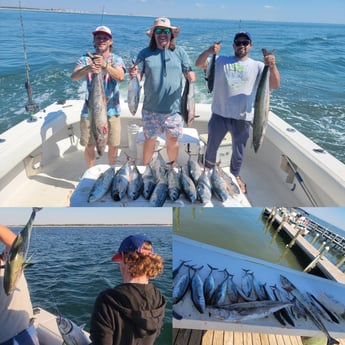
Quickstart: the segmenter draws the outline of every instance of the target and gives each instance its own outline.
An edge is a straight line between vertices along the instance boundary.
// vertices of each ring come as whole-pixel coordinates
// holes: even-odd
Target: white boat
[[[64,341],[59,331],[56,320],[57,316],[51,313],[44,309],[36,307],[34,310],[35,325],[38,335],[40,345],[60,345],[64,343]],[[88,338],[89,334],[83,330],[83,331]]]
[[[177,268],[183,260],[188,265],[199,269],[198,273],[203,283],[210,272],[208,265],[218,269],[212,272],[217,286],[224,280],[224,268],[232,276],[232,280],[238,288],[243,287],[242,282],[245,270],[253,273],[257,283],[266,284],[266,289],[275,286],[283,291],[280,279],[281,274],[290,280],[307,300],[306,293],[313,294],[332,314],[337,315],[338,323],[330,320],[320,312],[319,315],[324,325],[333,338],[345,338],[345,304],[344,285],[340,283],[289,268],[228,250],[210,245],[177,235],[173,235],[173,269]],[[235,321],[223,320],[211,314],[208,308],[202,314],[192,302],[190,290],[183,297],[178,303],[173,305],[174,316],[173,321],[173,328],[208,330],[215,330],[258,333],[269,333],[298,336],[320,337],[324,336],[311,320],[311,318],[293,317],[294,326],[287,323],[284,327],[272,314],[268,316],[249,320]],[[187,271],[188,267],[182,267],[174,280],[174,286],[178,285],[178,281]],[[229,304],[227,297],[222,304]]]
[[[2,163],[0,169],[0,206],[150,206],[150,203],[142,198],[134,202],[115,202],[110,198],[94,204],[87,203],[87,196],[94,180],[107,166],[106,154],[97,160],[97,165],[87,171],[82,148],[79,144],[80,131],[79,127],[80,111],[84,100],[68,100],[61,102],[55,102],[35,114],[36,121],[32,122],[25,120],[0,135],[0,155]],[[345,206],[345,165],[290,125],[271,112],[263,144],[256,155],[248,141],[244,164],[240,174],[247,185],[248,193],[224,205],[216,201],[210,205],[229,206],[330,206]],[[210,104],[196,104],[197,117],[193,124],[194,134],[190,136],[187,128],[180,146],[179,164],[183,165],[189,157],[185,152],[190,147],[195,159],[202,158],[205,150],[208,121],[211,113]],[[136,116],[130,114],[127,104],[123,101],[121,117],[122,129],[120,152],[117,165],[122,165],[126,158],[124,152],[139,157],[137,164],[140,165],[140,154],[142,157],[142,144],[139,139],[134,139],[137,143],[133,147],[133,125],[141,126],[140,106]],[[229,141],[222,144],[217,154],[223,168],[227,173],[231,152],[231,144]],[[167,202],[164,206],[201,206],[201,202],[196,202],[192,205],[182,198],[175,202]]]

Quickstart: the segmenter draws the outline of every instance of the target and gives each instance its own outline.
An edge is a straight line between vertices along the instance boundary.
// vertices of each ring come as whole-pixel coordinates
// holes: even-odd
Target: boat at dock
[[[65,100],[57,101],[32,115],[37,121],[30,121],[31,117],[21,122],[0,135],[0,156],[3,163],[0,168],[0,206],[50,206],[54,207],[65,206],[153,206],[142,198],[134,201],[127,199],[118,203],[106,198],[96,203],[91,204],[87,202],[87,196],[94,181],[107,166],[106,153],[96,161],[96,167],[86,169],[83,147],[79,145],[80,133],[79,122],[83,100]],[[260,206],[264,205],[295,206],[345,206],[345,165],[271,111],[263,144],[255,154],[249,139],[241,175],[247,186],[248,194],[241,194],[224,204],[213,198],[210,206]],[[207,143],[207,126],[211,113],[210,104],[196,104],[196,118],[191,128],[185,128],[184,135],[180,145],[178,165],[184,167],[189,157],[186,151],[190,151],[192,158],[202,163]],[[136,163],[142,173],[144,169],[141,162],[143,142],[140,111],[133,117],[129,111],[126,102],[122,100],[121,122],[122,126],[120,152],[115,169],[119,168],[126,160],[126,154],[136,158]],[[228,173],[231,153],[231,141],[227,138],[218,150],[218,159],[223,169]],[[174,202],[167,202],[165,206],[175,207],[186,206],[198,207],[203,205],[198,201],[191,203],[183,198]],[[164,137],[157,139],[157,147],[163,148],[162,152],[164,157]],[[136,132],[132,131],[133,126],[140,129]]]

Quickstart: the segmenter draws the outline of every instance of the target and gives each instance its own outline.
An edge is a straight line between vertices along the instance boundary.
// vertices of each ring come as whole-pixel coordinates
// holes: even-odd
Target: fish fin
[[[24,268],[26,268],[30,267],[34,265],[34,263],[24,262],[22,266],[24,270]]]

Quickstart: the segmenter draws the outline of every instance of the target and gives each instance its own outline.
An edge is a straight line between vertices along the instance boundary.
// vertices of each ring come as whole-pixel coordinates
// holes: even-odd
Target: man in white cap
[[[167,154],[170,161],[176,162],[178,155],[178,138],[182,136],[184,121],[180,114],[182,86],[182,79],[184,75],[190,82],[194,82],[196,78],[189,59],[184,49],[175,45],[175,40],[180,31],[179,27],[172,26],[168,18],[163,17],[155,19],[153,26],[146,33],[150,38],[149,46],[140,51],[137,57],[135,65],[130,68],[130,77],[134,77],[138,72],[140,80],[145,75],[144,84],[144,98],[142,111],[143,129],[145,140],[144,144],[143,161],[144,165],[150,163],[154,151],[156,138],[165,131],[167,143]]]
[[[86,78],[88,93],[90,90],[91,82],[93,73],[102,73],[104,82],[104,88],[107,104],[108,126],[108,160],[110,165],[114,165],[116,161],[121,135],[120,110],[120,99],[118,83],[124,80],[125,72],[125,65],[122,58],[112,52],[113,46],[112,31],[106,26],[99,26],[93,32],[93,43],[96,51],[92,58],[86,54],[78,60],[71,77],[73,81]],[[81,133],[80,144],[85,147],[85,159],[88,167],[93,167],[95,160],[95,141],[91,132],[89,116],[88,112],[87,99],[86,100],[81,115]]]

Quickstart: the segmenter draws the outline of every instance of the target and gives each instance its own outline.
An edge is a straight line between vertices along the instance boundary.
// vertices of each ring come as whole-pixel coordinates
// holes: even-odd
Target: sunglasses
[[[155,30],[155,34],[159,34],[158,35],[163,33],[165,34],[169,34],[171,33],[171,29],[168,28],[164,29],[158,28]]]
[[[247,46],[251,43],[249,40],[245,40],[241,41],[235,40],[234,42],[235,46],[239,47],[243,45],[244,46],[246,47]]]

